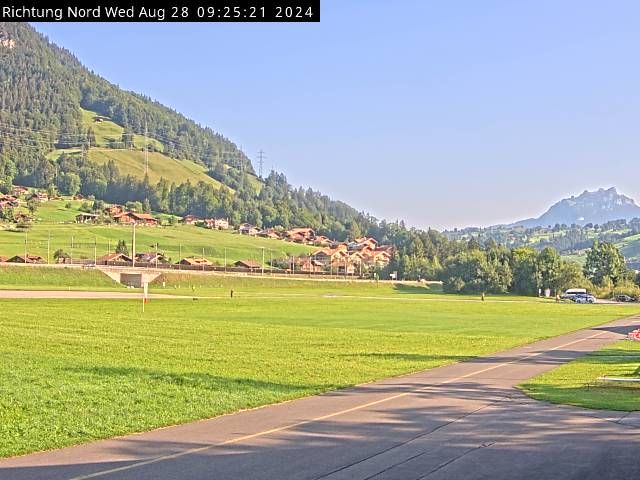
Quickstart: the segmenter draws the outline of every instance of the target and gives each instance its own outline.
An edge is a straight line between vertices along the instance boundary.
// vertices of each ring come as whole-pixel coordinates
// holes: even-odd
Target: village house
[[[324,271],[324,264],[316,260],[311,259],[307,258],[302,261],[299,265],[299,271],[306,273],[316,273]]]
[[[123,224],[132,224],[148,226],[156,226],[158,222],[156,218],[149,214],[132,212],[125,212],[114,216],[113,219],[116,223]]]
[[[114,204],[104,209],[105,214],[106,214],[112,217],[121,214],[125,212],[125,208],[121,205]]]
[[[195,225],[200,222],[200,219],[193,215],[190,214],[185,216],[181,219],[181,223],[185,224],[186,225]]]
[[[257,235],[260,230],[256,227],[255,226],[248,223],[242,223],[238,228],[239,233],[242,235],[248,235],[253,236]]]
[[[135,256],[136,263],[147,264],[165,264],[169,263],[164,254],[160,252],[148,252],[146,253],[137,253]]]
[[[24,195],[29,193],[29,189],[23,186],[14,185],[12,188],[11,192],[12,194],[17,196]]]
[[[16,263],[39,264],[43,264],[47,263],[45,259],[37,255],[31,255],[27,254],[26,257],[23,255],[17,255],[10,258],[5,261],[11,263]]]
[[[98,265],[108,265],[118,263],[132,263],[132,258],[129,256],[122,253],[118,253],[114,252],[115,253],[110,253],[100,257],[95,260]]]
[[[77,214],[75,218],[75,222],[80,224],[95,223],[96,221],[99,217],[97,214],[87,213],[82,212],[84,213]]]
[[[209,219],[204,219],[204,227],[206,228],[220,230],[224,230],[229,229],[229,224],[228,219],[216,218]]]
[[[8,206],[13,208],[18,207],[20,202],[19,201],[15,196],[6,194],[8,195],[0,195],[0,203],[6,204]]]
[[[247,269],[251,271],[254,271],[262,268],[261,264],[253,260],[239,260],[234,263],[235,267]]]
[[[207,259],[203,257],[187,257],[182,259],[179,263],[180,265],[191,266],[197,266],[202,267],[211,266],[214,264]]]
[[[347,259],[343,260],[337,260],[331,263],[331,270],[336,273],[340,275],[354,275],[356,271],[356,266],[352,263]]]
[[[46,202],[50,199],[49,198],[48,194],[45,192],[34,192],[33,194],[29,195],[27,199],[30,200],[34,200],[40,202]]]
[[[298,243],[312,243],[315,237],[315,232],[313,229],[306,227],[300,227],[291,229],[285,232],[284,236],[285,240],[292,241]]]
[[[316,251],[312,253],[311,258],[321,263],[326,266],[336,261],[340,261],[349,256],[345,245],[339,245],[338,247],[334,248],[327,247]]]
[[[313,241],[314,246],[324,247],[329,246],[333,243],[332,242],[328,237],[324,236],[316,236]]]
[[[374,250],[378,247],[378,242],[373,238],[364,237],[360,237],[349,243],[348,246],[349,250],[361,250],[367,248]]]
[[[260,230],[262,231],[258,232],[257,236],[264,238],[274,239],[278,239],[281,237],[280,236],[276,230],[272,228],[267,228],[269,229]]]

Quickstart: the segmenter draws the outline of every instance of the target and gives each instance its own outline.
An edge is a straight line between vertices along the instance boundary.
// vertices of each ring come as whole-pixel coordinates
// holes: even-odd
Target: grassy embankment
[[[571,362],[532,379],[521,385],[522,390],[535,399],[590,408],[629,411],[640,411],[640,383],[606,382],[600,381],[599,377],[626,377],[640,379],[640,343],[624,340],[604,349]]]

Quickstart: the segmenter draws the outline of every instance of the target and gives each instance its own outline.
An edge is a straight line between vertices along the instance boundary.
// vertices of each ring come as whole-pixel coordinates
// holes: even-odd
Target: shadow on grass
[[[192,372],[178,373],[144,368],[126,367],[78,367],[64,369],[69,372],[101,379],[108,377],[120,377],[132,380],[184,387],[203,388],[214,391],[233,390],[266,390],[279,393],[294,394],[311,390],[324,390],[336,387],[332,384],[311,384],[297,385],[243,378],[237,378],[218,376],[200,372]]]
[[[392,352],[373,352],[371,353],[343,354],[340,357],[359,358],[366,358],[378,360],[411,361],[421,362],[442,361],[446,362],[457,361],[464,361],[474,358],[474,356],[462,355],[432,355]]]

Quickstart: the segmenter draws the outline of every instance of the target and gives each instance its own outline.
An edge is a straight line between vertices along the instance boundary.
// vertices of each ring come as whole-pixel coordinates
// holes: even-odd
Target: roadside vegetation
[[[600,380],[601,377],[615,377],[640,379],[640,342],[624,340],[614,345],[573,361],[527,381],[519,387],[534,399],[595,409],[634,411],[640,411],[640,383],[608,382]]]
[[[440,301],[405,301],[419,296],[398,293],[387,299],[322,297],[252,298],[150,301],[143,315],[139,301],[75,300],[0,300],[0,423],[0,457],[57,447],[199,419],[458,361],[636,313],[640,309],[628,306],[588,307],[541,302],[471,302],[453,297]]]

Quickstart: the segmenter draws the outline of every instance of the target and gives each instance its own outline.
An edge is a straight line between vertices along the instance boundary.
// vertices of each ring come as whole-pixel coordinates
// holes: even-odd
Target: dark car
[[[630,295],[623,294],[615,296],[615,300],[618,302],[634,302],[635,300],[634,298],[629,296]]]

